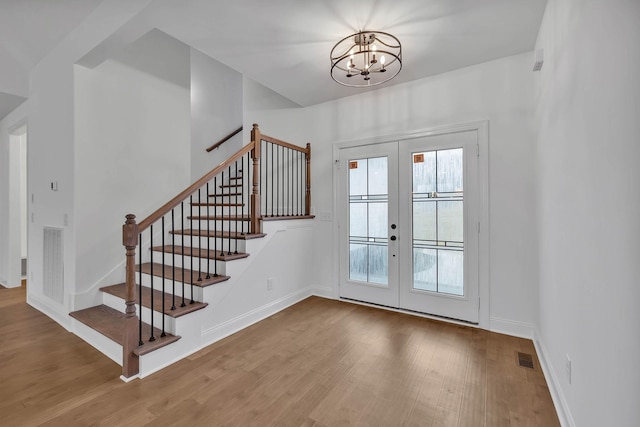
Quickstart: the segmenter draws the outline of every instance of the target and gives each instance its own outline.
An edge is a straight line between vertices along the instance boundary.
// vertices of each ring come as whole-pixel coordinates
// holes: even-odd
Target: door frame
[[[340,239],[338,203],[339,185],[339,167],[346,167],[339,164],[340,149],[398,141],[415,138],[433,136],[468,131],[476,131],[478,140],[478,173],[480,182],[478,186],[479,206],[478,290],[479,296],[479,321],[477,325],[469,323],[426,314],[422,314],[400,309],[389,308],[375,305],[370,305],[383,309],[413,314],[419,316],[477,327],[488,330],[490,326],[490,241],[489,214],[489,120],[483,120],[428,128],[424,129],[343,141],[333,143],[333,205],[332,209],[333,227],[333,258],[332,262],[333,280],[333,298],[350,302],[351,300],[341,299],[339,293]]]

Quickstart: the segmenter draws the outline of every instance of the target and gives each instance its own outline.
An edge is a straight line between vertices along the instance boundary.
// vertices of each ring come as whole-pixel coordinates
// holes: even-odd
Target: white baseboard
[[[58,311],[52,306],[58,304],[49,300],[45,301],[35,294],[27,292],[26,302],[30,305],[56,322],[66,329],[67,331],[72,332],[71,327],[71,318],[61,304],[60,306],[62,311]]]
[[[490,322],[489,331],[495,332],[527,339],[533,339],[535,326],[529,323],[494,317],[490,317]]]
[[[203,331],[202,336],[202,348],[212,344],[249,326],[277,313],[290,306],[305,299],[313,294],[311,288],[305,288],[268,303],[264,305],[213,327]]]
[[[311,294],[317,296],[326,298],[331,299],[335,299],[334,294],[334,290],[332,287],[318,286],[312,286],[311,289]]]
[[[549,357],[541,335],[538,329],[534,327],[534,337],[533,342],[551,395],[560,423],[564,427],[575,427],[575,423],[565,398],[560,383],[551,363],[549,361]]]

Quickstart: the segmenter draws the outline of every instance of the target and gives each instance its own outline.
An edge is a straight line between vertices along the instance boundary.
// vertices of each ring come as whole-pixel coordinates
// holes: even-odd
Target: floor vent
[[[521,367],[529,368],[530,369],[534,369],[533,360],[532,355],[527,353],[517,352],[517,356],[518,364]]]
[[[63,269],[63,250],[62,229],[58,228],[44,227],[44,234],[43,273],[43,292],[46,296],[59,303],[63,303],[63,288],[64,284]]]

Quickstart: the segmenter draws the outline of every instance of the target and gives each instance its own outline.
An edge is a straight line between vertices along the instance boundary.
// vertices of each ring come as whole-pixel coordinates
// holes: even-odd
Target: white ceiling
[[[26,70],[30,70],[71,31],[75,28],[97,7],[101,0],[0,0],[0,48],[5,51]]]
[[[28,85],[28,72],[70,32],[80,24],[97,6],[101,0],[0,0],[0,70],[18,72],[24,73],[25,86]],[[0,82],[0,120],[24,102],[26,94],[22,88],[13,89],[4,87],[4,82]],[[5,78],[0,71],[0,79]]]
[[[341,39],[361,29],[386,31],[397,36],[403,45],[403,70],[390,84],[396,84],[527,51],[533,49],[547,0],[334,0],[312,1],[290,0],[267,1],[261,0],[236,0],[225,4],[224,8],[209,0],[191,0],[185,3],[168,0],[164,10],[156,15],[161,29],[303,106],[314,104],[358,93],[363,90],[339,86],[329,75],[331,47]]]
[[[361,29],[387,31],[399,37],[403,48],[403,70],[397,77],[385,85],[401,83],[532,50],[547,0],[300,0],[237,0],[225,3],[211,0],[154,0],[141,14],[138,25],[159,29],[237,70],[302,106],[307,106],[358,93],[363,90],[340,86],[331,79],[329,72],[329,53],[334,44],[342,38]],[[0,54],[3,50],[28,71],[67,34],[98,6],[100,0],[0,0]]]

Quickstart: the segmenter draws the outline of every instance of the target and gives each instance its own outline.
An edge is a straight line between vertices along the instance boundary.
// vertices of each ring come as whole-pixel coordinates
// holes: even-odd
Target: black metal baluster
[[[279,212],[279,207],[280,199],[279,201],[280,191],[280,146],[276,145],[275,147],[276,153],[276,160],[274,168],[275,168],[276,178],[276,216],[279,216],[280,210]]]
[[[199,238],[198,243],[198,255],[199,253],[198,260],[198,281],[201,282],[202,280],[201,274],[202,270],[201,263],[202,263],[201,242],[202,232],[201,228],[202,220],[201,211],[202,201],[201,194],[201,190],[199,187],[198,192],[198,234]],[[192,248],[192,258],[193,254],[194,248]],[[192,298],[193,300],[193,295]]]
[[[300,153],[299,158],[300,158],[301,178],[300,183],[299,181],[300,187],[300,204],[299,215],[303,215],[304,210],[303,205],[305,196],[304,195],[304,189],[306,185],[305,176],[305,160],[302,155],[304,153]]]
[[[142,232],[139,235],[139,254],[138,287],[138,296],[139,318],[139,346],[145,345],[142,338],[142,311],[141,307],[142,295],[142,265],[143,267],[142,258]]]
[[[227,212],[228,223],[227,226],[228,232],[227,230],[228,239],[227,244],[228,246],[227,255],[232,255],[231,248],[231,231],[232,227],[231,222],[232,221],[231,216],[231,196],[229,195],[231,191],[230,182],[231,184],[231,165],[228,168],[228,182],[227,203],[228,207]],[[223,214],[225,210],[224,196],[223,196],[222,208]]]
[[[214,277],[218,277],[217,268],[217,259],[218,255],[217,248],[217,227],[218,219],[217,212],[214,205],[214,230],[213,234],[214,238]],[[217,177],[214,177],[214,201],[217,196]]]
[[[154,318],[153,314],[154,300],[154,275],[153,268],[154,270],[153,257],[153,224],[150,227],[150,266],[151,288],[150,292],[151,296],[150,317],[151,330],[150,335],[149,342],[155,341],[154,330]],[[142,296],[140,302],[140,310],[142,313]]]
[[[193,288],[194,276],[193,278],[194,270],[193,272],[194,266],[193,267],[194,259],[194,251],[193,238],[194,234],[193,217],[193,192],[190,196],[190,256],[190,269],[189,278],[191,297],[190,303],[193,303]],[[200,235],[198,235],[198,239],[200,239]],[[198,243],[198,248],[200,245]]]
[[[164,299],[165,292],[165,218],[163,215],[162,220],[162,326],[161,337],[166,337],[165,326],[165,297]]]
[[[174,216],[174,212],[175,208],[171,210],[171,218],[172,240],[172,305],[171,310],[176,310],[175,299],[175,276],[176,278],[175,271],[175,233]]]
[[[221,180],[220,191],[221,191],[219,204],[216,197],[216,212],[219,212],[221,219],[221,248],[223,257],[225,253],[224,248],[225,239],[224,241],[224,224],[225,220],[224,211],[224,205],[223,207],[225,189],[224,185],[225,181],[225,173],[226,172],[222,171],[221,176]]]
[[[262,166],[265,161],[266,151],[263,147],[264,145],[262,140],[260,140],[261,148],[260,152],[263,157],[259,162],[260,184],[260,198],[261,208],[260,210],[261,214],[266,214],[266,204],[264,204],[265,208],[262,208],[263,202],[265,201],[264,197],[264,187],[266,180],[266,176],[263,176],[262,170]]]
[[[294,161],[296,153],[296,151],[292,150],[291,157],[290,170],[291,168],[291,179],[292,183],[291,188],[291,200],[292,198],[290,210],[291,214],[289,215],[293,216],[294,214],[295,192],[295,176]]]
[[[293,150],[289,150],[288,153],[289,153],[287,161],[287,178],[288,182],[287,189],[288,198],[287,207],[287,216],[291,216],[291,209],[292,197],[291,188],[292,184],[291,169],[291,155],[293,154]]]
[[[238,236],[238,190],[239,192],[237,185],[238,179],[234,180],[234,184],[237,187],[233,187],[235,196],[234,195],[235,205],[235,224],[234,226],[236,237]],[[236,238],[234,242],[234,254],[238,253],[237,247],[238,243],[238,239]],[[236,172],[236,178],[238,178],[238,163],[236,160],[235,164]]]
[[[249,166],[247,163],[246,169],[244,163],[244,156],[241,161],[243,173],[241,183],[242,183],[241,190],[241,200],[243,204],[241,211],[241,235],[245,235],[245,227],[246,211],[248,203],[248,200],[246,200],[245,185],[245,175],[244,170],[248,170],[247,171],[246,175],[249,175]],[[247,158],[248,160],[248,153]]]
[[[182,293],[181,297],[182,301],[181,303],[181,307],[186,307],[185,298],[185,267],[184,258],[185,250],[184,246],[185,234],[186,230],[184,228],[184,200],[181,204],[181,226],[182,230],[181,241],[181,261],[182,283]]]
[[[210,272],[210,266],[211,262],[210,257],[210,216],[210,203],[207,203],[206,210],[207,222],[207,259],[207,272],[206,279],[211,279]],[[209,182],[207,182],[206,186],[207,202],[209,202],[210,189],[209,188]],[[215,201],[215,197],[213,200]]]
[[[275,171],[274,164],[274,145],[272,142],[271,147],[271,164],[267,166],[270,168],[271,172],[271,180],[272,184],[271,193],[271,216],[273,217],[275,212],[274,205],[275,197],[274,184],[275,180],[274,175]]]

